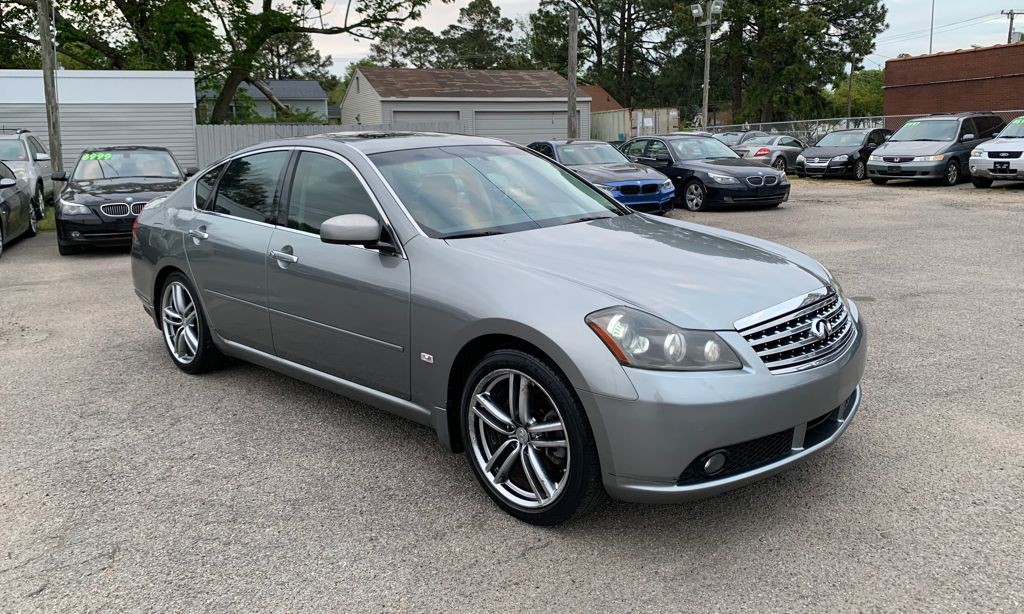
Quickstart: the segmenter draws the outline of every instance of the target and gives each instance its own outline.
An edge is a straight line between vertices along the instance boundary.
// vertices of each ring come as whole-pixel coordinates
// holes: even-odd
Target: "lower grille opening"
[[[779,460],[789,455],[792,449],[793,428],[763,437],[713,450],[702,454],[687,466],[680,476],[677,483],[681,485],[691,484],[720,479],[752,470]],[[704,470],[709,456],[723,452],[726,458],[721,470],[711,475]]]

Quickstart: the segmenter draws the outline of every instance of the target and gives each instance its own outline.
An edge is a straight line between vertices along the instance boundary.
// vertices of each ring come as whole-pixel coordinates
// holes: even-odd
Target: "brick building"
[[[1024,109],[1024,42],[888,60],[885,65],[884,110],[885,115],[903,115],[966,111],[999,111]]]

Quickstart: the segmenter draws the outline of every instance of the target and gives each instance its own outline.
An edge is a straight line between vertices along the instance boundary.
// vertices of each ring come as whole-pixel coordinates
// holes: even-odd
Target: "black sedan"
[[[716,138],[696,135],[672,135],[636,138],[623,144],[622,151],[632,161],[653,167],[670,178],[675,186],[678,201],[691,211],[700,211],[716,205],[775,207],[789,199],[790,184],[785,175],[756,161],[743,159]]]
[[[147,202],[171,193],[184,182],[186,177],[198,172],[197,167],[183,170],[169,150],[159,147],[113,147],[90,149],[83,152],[69,178],[68,173],[54,173],[53,180],[67,182],[60,193],[56,209],[56,223],[59,252],[62,256],[76,253],[88,246],[131,246],[133,222]]]
[[[4,162],[0,161],[0,257],[3,253],[5,243],[21,236],[31,237],[37,235],[36,217],[29,193],[28,185],[23,179],[19,179],[11,169]]]
[[[799,177],[823,177],[827,176],[846,177],[862,180],[867,176],[867,163],[871,152],[886,141],[893,132],[886,129],[854,129],[829,132],[814,145],[805,149],[797,158],[796,171]]]

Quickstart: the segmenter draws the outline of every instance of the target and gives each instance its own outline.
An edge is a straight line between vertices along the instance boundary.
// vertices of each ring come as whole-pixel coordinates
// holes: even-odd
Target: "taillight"
[[[764,147],[760,148],[755,152],[754,157],[759,157],[768,156],[770,152],[771,151],[767,148]]]

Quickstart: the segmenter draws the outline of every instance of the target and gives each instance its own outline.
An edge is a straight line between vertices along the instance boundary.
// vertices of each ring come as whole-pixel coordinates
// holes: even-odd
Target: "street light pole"
[[[705,33],[704,72],[703,85],[702,110],[701,116],[702,128],[707,129],[708,122],[710,74],[711,40],[715,18],[721,15],[724,7],[724,0],[707,0],[705,5],[697,4],[691,4],[691,10],[695,19],[705,19],[697,25],[704,27]]]

